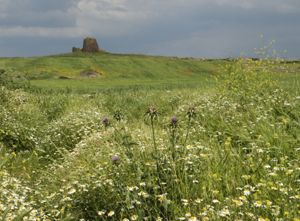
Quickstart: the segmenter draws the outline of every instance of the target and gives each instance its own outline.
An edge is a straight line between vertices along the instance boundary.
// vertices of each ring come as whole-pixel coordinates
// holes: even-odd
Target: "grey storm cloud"
[[[300,0],[163,0],[0,0],[0,56],[26,56],[66,52],[75,44],[81,44],[81,39],[86,36],[95,36],[106,50],[114,52],[155,54],[162,55],[207,57],[220,57],[237,56],[243,51],[250,51],[255,47],[260,46],[259,35],[264,34],[267,40],[276,40],[278,49],[289,51],[286,56],[300,58],[300,28]]]

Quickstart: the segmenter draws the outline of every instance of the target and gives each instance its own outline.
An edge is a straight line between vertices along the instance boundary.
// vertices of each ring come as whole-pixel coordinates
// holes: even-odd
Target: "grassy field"
[[[204,59],[150,56],[102,53],[95,54],[72,53],[52,56],[23,58],[0,58],[0,69],[11,70],[18,72],[24,75],[29,79],[32,86],[45,89],[54,90],[58,89],[62,90],[67,89],[77,91],[87,92],[113,88],[167,88],[183,88],[194,87],[209,89],[215,84],[215,76],[222,71],[222,69],[226,64],[230,64],[234,61],[231,59]],[[281,70],[274,70],[275,77],[288,85],[298,79],[298,75],[300,72],[300,62],[296,61],[287,63],[289,75],[283,74]],[[91,71],[99,73],[97,77],[82,76],[80,73]]]
[[[12,68],[15,70],[26,74],[31,81],[32,85],[44,88],[63,88],[78,89],[85,87],[90,89],[118,87],[142,85],[162,85],[183,84],[192,85],[196,82],[204,82],[203,85],[207,85],[211,75],[216,74],[220,65],[227,62],[223,60],[204,60],[189,58],[178,58],[160,57],[137,55],[121,55],[105,53],[99,53],[98,55],[80,54],[68,54],[56,56],[25,58],[4,58],[0,59],[0,69]],[[99,74],[97,77],[90,79],[81,75],[81,72],[94,71]]]
[[[80,54],[30,58],[0,58],[0,69],[5,69],[0,77],[0,220],[75,220],[86,221],[90,220],[139,221],[211,220],[300,221],[300,87],[299,62],[284,62],[269,60],[236,59],[232,60],[208,60],[141,56],[137,55],[115,55],[106,53],[94,56]],[[80,72],[93,70],[103,74],[95,78],[81,77]],[[71,78],[61,80],[61,76]]]

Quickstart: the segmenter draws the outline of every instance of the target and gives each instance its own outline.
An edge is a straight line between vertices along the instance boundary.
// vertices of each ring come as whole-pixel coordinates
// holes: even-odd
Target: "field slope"
[[[65,54],[52,56],[21,58],[0,58],[0,69],[8,69],[12,68],[15,70],[26,74],[31,81],[32,85],[45,88],[64,88],[66,87],[74,89],[83,88],[106,88],[122,86],[143,85],[170,85],[174,84],[189,85],[198,84],[202,82],[203,86],[208,84],[210,80],[209,76],[216,73],[221,64],[228,62],[224,60],[208,60],[189,58],[163,57],[138,55],[126,55],[105,53],[93,54],[85,54],[80,53],[76,54]],[[82,76],[82,73],[90,72],[92,71],[99,74],[95,77]]]

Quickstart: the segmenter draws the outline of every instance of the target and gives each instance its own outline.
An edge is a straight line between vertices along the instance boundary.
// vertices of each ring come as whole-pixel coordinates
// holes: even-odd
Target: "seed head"
[[[196,111],[195,107],[190,107],[187,112],[187,116],[189,119],[190,120],[196,116]]]
[[[121,121],[123,119],[123,115],[121,111],[122,110],[117,110],[116,112],[115,110],[114,117],[113,115],[114,119],[116,119],[117,121]]]
[[[158,114],[158,113],[157,109],[153,106],[150,106],[146,112],[145,115],[149,116],[152,120],[156,118],[157,118]]]

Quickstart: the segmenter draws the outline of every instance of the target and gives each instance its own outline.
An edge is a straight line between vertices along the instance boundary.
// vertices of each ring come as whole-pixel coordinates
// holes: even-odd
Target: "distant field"
[[[226,61],[220,60],[204,60],[188,58],[182,58],[160,57],[137,55],[120,55],[105,53],[95,55],[83,54],[68,54],[56,56],[21,58],[4,58],[0,59],[0,68],[5,69],[12,68],[18,71],[26,73],[27,77],[31,80],[32,85],[45,88],[69,88],[76,89],[89,87],[93,89],[97,88],[118,87],[142,85],[147,85],[151,84],[155,85],[174,84],[192,84],[204,82],[206,85],[210,77],[218,71],[219,65],[226,63]],[[81,72],[96,71],[99,75],[94,78],[83,77]]]
[[[12,69],[24,73],[30,79],[31,85],[39,88],[50,89],[69,89],[81,91],[112,88],[153,87],[157,88],[174,87],[191,87],[206,88],[211,87],[214,83],[214,76],[222,71],[223,66],[232,62],[230,59],[218,59],[220,60],[169,57],[117,54],[104,53],[96,54],[85,54],[79,53],[77,54],[65,54],[52,56],[21,58],[0,58],[0,69]],[[290,83],[297,84],[298,75],[300,71],[300,62],[292,62],[288,64],[290,71],[290,75],[282,74],[280,70],[276,71],[278,79],[282,80],[285,85],[290,86]],[[91,78],[82,75],[82,73],[92,71],[99,73],[97,77]]]

